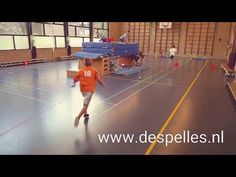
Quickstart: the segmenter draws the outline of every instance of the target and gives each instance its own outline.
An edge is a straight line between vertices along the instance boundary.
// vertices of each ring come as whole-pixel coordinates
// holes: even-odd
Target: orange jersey
[[[81,92],[93,92],[95,91],[96,83],[97,78],[99,73],[98,72],[94,67],[88,66],[90,67],[86,67],[82,69],[81,69],[75,77],[75,80],[79,80],[80,82],[80,88]]]

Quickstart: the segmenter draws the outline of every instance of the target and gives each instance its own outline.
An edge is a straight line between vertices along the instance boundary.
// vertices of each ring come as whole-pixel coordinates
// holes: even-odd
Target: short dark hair
[[[141,51],[140,50],[138,55],[142,58],[144,58],[145,55],[143,55],[145,54]]]
[[[172,47],[175,47],[175,45],[172,45]]]
[[[84,58],[84,65],[87,66],[91,66],[92,64],[92,59],[90,58]]]

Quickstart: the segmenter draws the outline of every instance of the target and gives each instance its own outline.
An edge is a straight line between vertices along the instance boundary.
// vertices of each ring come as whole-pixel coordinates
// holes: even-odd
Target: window
[[[56,37],[56,47],[59,48],[64,48],[65,46],[65,38],[63,37]]]
[[[64,27],[64,22],[46,22],[42,23],[32,23],[32,32],[34,36],[34,38],[35,44],[37,48],[48,48],[61,47],[65,47]]]
[[[93,41],[99,41],[98,39],[102,37],[106,37],[110,36],[108,34],[108,22],[94,22],[93,25],[94,23],[93,28]]]
[[[57,36],[64,36],[64,27],[63,25],[59,25],[45,24],[45,35],[47,35],[52,36],[50,35]]]
[[[77,36],[80,37],[89,37],[89,28],[85,28],[77,27]]]
[[[73,47],[82,47],[83,38],[70,37],[70,46]]]
[[[68,25],[78,26],[82,26],[84,24],[81,22],[68,22]]]
[[[53,25],[53,34],[56,36],[64,36],[64,26],[62,25]]]
[[[18,49],[29,49],[29,43],[28,36],[14,36],[15,44],[15,48]]]
[[[89,27],[89,22],[83,22],[83,26],[85,27]]]
[[[104,29],[108,29],[108,22],[103,22],[104,27],[103,25],[103,27]]]
[[[99,38],[100,34],[99,36],[99,32],[98,29],[94,29],[93,32],[93,37],[95,37]]]
[[[102,36],[108,37],[108,30],[98,30],[98,33]]]
[[[52,48],[56,45],[55,44],[54,38],[50,37],[35,36],[34,38],[36,47],[39,48]]]
[[[69,36],[75,36],[75,27],[71,26],[67,27],[69,28]]]
[[[93,38],[93,42],[99,42],[101,40],[98,38]]]
[[[26,35],[27,33],[26,23],[24,22],[0,22],[0,34],[4,34],[9,35],[9,34],[14,35]]]
[[[13,36],[0,36],[0,41],[4,41],[5,42],[0,42],[0,49],[3,50],[10,50],[14,49]]]
[[[64,22],[53,22],[56,24],[62,24],[63,26]]]
[[[52,25],[50,24],[45,24],[45,35],[47,35],[51,36],[53,32],[52,33],[53,28],[52,30]]]
[[[103,28],[103,22],[94,22],[94,28]]]
[[[84,38],[84,41],[82,42],[90,42],[90,39],[88,38]]]
[[[43,28],[43,24],[41,23],[32,23],[32,31],[33,35],[44,35]]]
[[[0,35],[1,33],[0,40],[0,50],[6,50],[23,49],[28,49],[29,47],[29,45],[27,33],[27,27],[26,22],[0,22]]]
[[[68,30],[70,39],[72,39],[72,41],[70,41],[70,45],[75,47],[79,47],[81,46],[83,41],[85,41],[89,40],[89,31],[90,33],[89,26],[89,22],[68,22]],[[76,41],[78,42],[75,42]]]
[[[28,29],[28,25],[31,25],[32,29],[32,33],[34,41],[34,45],[38,48],[51,48],[55,47],[62,48],[66,47],[65,38],[64,22],[0,22],[0,50],[24,49],[29,49],[30,47],[29,34]],[[68,22],[68,34],[71,47],[81,47],[83,42],[90,42],[90,22]],[[93,32],[94,41],[99,41],[100,37],[103,36],[108,37],[108,22],[94,22],[94,34]]]

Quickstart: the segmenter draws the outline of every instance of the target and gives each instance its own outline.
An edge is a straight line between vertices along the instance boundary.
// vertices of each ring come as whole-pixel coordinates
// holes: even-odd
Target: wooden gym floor
[[[33,65],[4,68],[0,70],[0,154],[236,154],[236,112],[232,96],[225,86],[225,76],[219,68],[222,60],[214,60],[198,61],[187,58],[177,58],[180,64],[177,68],[169,64],[169,59],[161,59],[150,56],[145,59],[144,63],[149,69],[141,72],[142,79],[138,80],[138,74],[126,76],[107,75],[102,77],[107,88],[105,89],[97,85],[97,90],[92,99],[89,110],[90,119],[86,121],[81,119],[78,128],[74,128],[73,123],[82,106],[82,99],[78,83],[75,88],[71,88],[72,80],[66,77],[66,69],[77,68],[77,61],[67,61],[37,64]],[[182,133],[184,130],[199,134],[204,133],[208,135],[224,130],[224,143],[172,143],[167,146],[158,143],[150,147],[150,143],[141,143],[137,141],[130,143],[123,142],[119,143],[99,143],[98,134],[132,134],[138,136],[146,131],[151,134],[166,133]],[[212,63],[218,65],[217,69],[209,68]]]

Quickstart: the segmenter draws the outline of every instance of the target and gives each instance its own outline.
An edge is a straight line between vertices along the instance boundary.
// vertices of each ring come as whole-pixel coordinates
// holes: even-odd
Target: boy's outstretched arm
[[[73,83],[72,87],[75,87],[75,85],[79,80],[80,77],[78,72],[74,77],[73,79]]]
[[[99,84],[105,88],[106,88],[102,81],[99,73],[96,75],[96,79]]]

